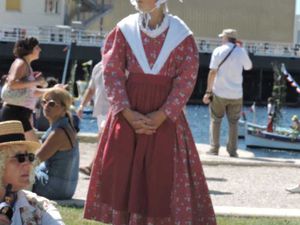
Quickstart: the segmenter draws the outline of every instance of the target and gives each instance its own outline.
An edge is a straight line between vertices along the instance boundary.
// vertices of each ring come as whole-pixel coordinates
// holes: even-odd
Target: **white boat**
[[[288,129],[281,128],[276,132],[268,132],[264,129],[257,128],[248,126],[246,124],[245,141],[246,147],[272,148],[271,149],[294,150],[296,150],[300,151],[300,137],[298,137],[298,135],[293,133],[292,130]]]
[[[264,130],[266,129],[266,126],[261,125],[243,120],[240,119],[238,123],[238,137],[241,138],[245,138],[246,128],[246,123],[248,127],[258,128]]]

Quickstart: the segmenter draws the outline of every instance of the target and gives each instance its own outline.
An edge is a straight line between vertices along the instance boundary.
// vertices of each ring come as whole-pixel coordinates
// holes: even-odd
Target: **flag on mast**
[[[254,101],[250,108],[250,110],[253,114],[253,123],[256,123],[256,104]]]
[[[250,108],[250,112],[255,113],[256,111],[256,104],[254,101]]]

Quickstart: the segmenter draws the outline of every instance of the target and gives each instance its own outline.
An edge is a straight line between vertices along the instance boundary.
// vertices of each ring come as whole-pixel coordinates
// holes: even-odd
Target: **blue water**
[[[186,116],[192,132],[195,142],[209,144],[209,122],[210,120],[208,107],[203,105],[188,105],[186,108]],[[256,121],[258,124],[265,125],[267,124],[267,108],[261,106],[256,108],[255,114],[250,111],[250,107],[245,106],[243,110],[246,114],[247,120],[251,122]],[[265,157],[271,157],[277,154],[282,158],[300,158],[300,153],[296,152],[279,151],[275,150],[261,149],[248,149],[247,150],[251,151],[258,156]],[[300,108],[293,108],[287,107],[282,110],[282,119],[280,122],[280,127],[289,127],[291,124],[291,117],[296,114],[300,117]],[[81,123],[81,132],[97,132],[97,124],[96,119],[92,117],[91,113],[86,113]],[[221,132],[221,137],[220,144],[226,147],[228,124],[225,116],[222,123]],[[239,141],[239,149],[246,149],[243,138],[241,139]]]

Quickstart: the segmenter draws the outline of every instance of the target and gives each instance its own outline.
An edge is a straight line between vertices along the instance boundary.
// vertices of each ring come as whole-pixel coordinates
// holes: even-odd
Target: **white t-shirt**
[[[107,116],[109,108],[109,104],[106,93],[104,85],[103,78],[102,64],[100,61],[93,69],[90,82],[89,83],[88,87],[93,89],[95,90],[94,101],[93,115],[94,117],[98,117],[98,115],[101,115],[105,117]]]
[[[275,108],[274,104],[270,103],[268,103],[267,106],[267,112],[269,116],[274,114],[275,110]]]
[[[238,99],[243,97],[243,91],[242,86],[243,78],[242,74],[243,70],[250,70],[252,67],[252,63],[245,49],[237,46],[226,60],[221,66],[218,71],[213,84],[212,90],[214,94],[220,97],[230,99]],[[218,66],[227,55],[233,47],[234,45],[228,42],[217,48],[213,51],[211,58],[210,65],[210,69],[218,69]]]

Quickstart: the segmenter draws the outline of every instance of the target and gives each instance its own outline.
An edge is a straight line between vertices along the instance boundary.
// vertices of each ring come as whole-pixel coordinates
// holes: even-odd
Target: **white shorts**
[[[97,118],[98,131],[102,131],[105,126],[106,120],[106,116],[100,115],[98,115]]]

